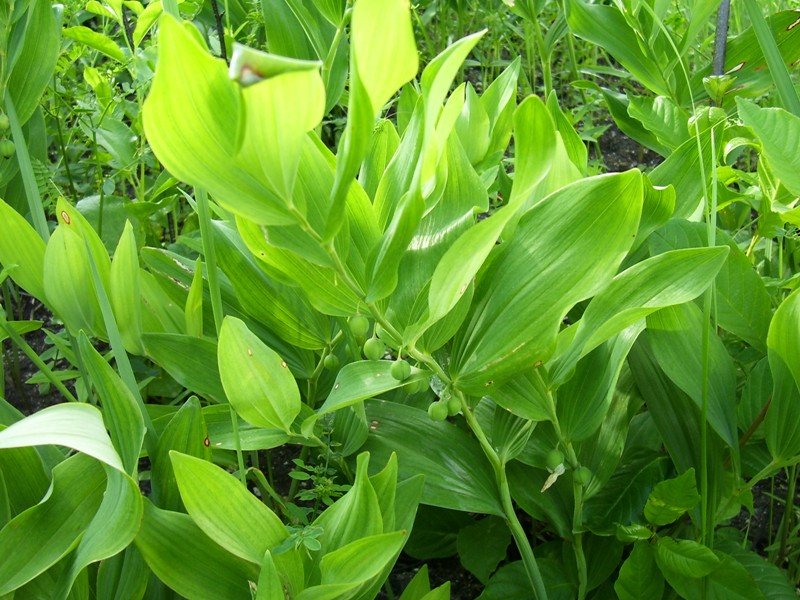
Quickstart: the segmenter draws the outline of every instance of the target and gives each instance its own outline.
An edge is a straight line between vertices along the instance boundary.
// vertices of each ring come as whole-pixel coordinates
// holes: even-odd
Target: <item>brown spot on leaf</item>
[[[61,211],[61,216],[66,225],[71,223],[71,219],[67,211]]]
[[[281,360],[283,361],[281,361],[281,365],[283,368],[287,368],[288,366],[286,362],[286,361]]]
[[[206,436],[203,441],[203,443],[205,447],[209,447],[210,445],[210,440],[208,436]]]

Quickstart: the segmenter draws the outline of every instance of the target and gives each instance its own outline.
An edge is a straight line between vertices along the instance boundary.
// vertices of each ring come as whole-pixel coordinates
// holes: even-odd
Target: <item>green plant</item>
[[[186,189],[142,153],[128,177],[143,215],[155,214],[163,192],[197,212],[170,211],[183,234],[167,247],[147,247],[153,236],[129,223],[114,234],[61,197],[55,202],[56,229],[35,230],[11,204],[0,201],[0,284],[7,277],[47,306],[66,327],[51,338],[74,369],[54,372],[20,337],[37,324],[2,315],[2,333],[24,350],[69,402],[25,417],[0,400],[0,593],[201,598],[376,597],[402,549],[424,560],[454,553],[485,587],[482,598],[620,598],[778,596],[794,593],[785,573],[745,548],[741,534],[721,526],[751,502],[751,488],[781,470],[796,472],[800,451],[796,422],[800,363],[793,334],[798,327],[796,226],[797,166],[785,140],[800,136],[796,114],[738,99],[739,124],[717,109],[683,110],[683,93],[695,88],[674,73],[685,56],[637,64],[662,96],[649,108],[680,108],[641,127],[672,154],[659,169],[588,177],[587,150],[555,95],[516,100],[521,61],[511,61],[490,85],[451,87],[482,33],[460,38],[432,59],[419,75],[411,8],[402,0],[263,4],[268,54],[232,43],[230,67],[218,56],[239,27],[249,28],[246,10],[215,20],[184,3],[184,21],[171,1],[158,22],[156,72],[145,100],[149,72],[125,53],[154,55],[145,34],[154,23],[134,4],[91,5],[106,26],[104,34],[72,28],[70,38],[100,51],[141,82],[130,107],[101,75],[85,113],[87,140],[109,118],[136,120],[136,136]],[[572,10],[624,22],[633,35],[648,33],[666,57],[665,13],[571,2]],[[277,468],[264,452],[295,449],[290,490],[280,490]],[[431,590],[425,571],[403,593],[404,600],[447,598],[448,586]],[[323,144],[323,121],[330,110],[345,116],[335,152]],[[785,559],[796,530],[789,510],[773,558]],[[105,161],[94,142],[95,175],[127,169]],[[132,39],[125,33],[134,11],[145,33]],[[74,396],[60,380],[69,376],[81,384]],[[755,172],[744,162],[751,147],[759,156]],[[750,208],[760,211],[757,231],[750,230]]]

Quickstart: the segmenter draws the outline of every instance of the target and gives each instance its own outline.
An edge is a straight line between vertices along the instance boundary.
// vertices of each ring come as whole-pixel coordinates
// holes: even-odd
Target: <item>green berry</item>
[[[15,151],[15,146],[12,141],[7,139],[0,140],[0,154],[3,158],[8,159],[14,155]]]
[[[584,486],[588,484],[592,477],[592,474],[590,469],[584,466],[582,466],[574,471],[573,478],[576,483],[582,486]]]
[[[378,360],[382,359],[385,353],[385,345],[380,339],[373,337],[365,341],[363,348],[364,355],[370,360]]]
[[[393,378],[399,381],[403,381],[409,378],[411,374],[411,368],[410,364],[406,361],[402,359],[398,359],[393,363],[391,367],[390,372]]]
[[[559,465],[563,464],[564,458],[563,454],[559,450],[555,449],[550,451],[547,455],[546,460],[546,466],[549,472],[554,472]]]
[[[455,396],[451,396],[447,399],[446,404],[448,412],[448,416],[452,417],[458,414],[461,410],[461,404],[459,400]]]
[[[338,369],[340,362],[337,356],[331,353],[329,353],[324,357],[323,361],[323,365],[325,369],[333,371]]]
[[[423,378],[412,381],[406,384],[403,389],[409,394],[413,394],[420,393],[427,391],[429,387],[429,382],[427,378]]]
[[[447,405],[445,402],[437,401],[430,404],[428,408],[428,414],[431,419],[435,421],[443,421],[447,418],[448,414]]]
[[[366,339],[369,329],[369,320],[364,315],[357,315],[349,319],[349,328],[354,337],[358,340],[362,340]]]
[[[4,132],[8,130],[10,126],[10,124],[9,117],[5,114],[0,112],[0,132]]]

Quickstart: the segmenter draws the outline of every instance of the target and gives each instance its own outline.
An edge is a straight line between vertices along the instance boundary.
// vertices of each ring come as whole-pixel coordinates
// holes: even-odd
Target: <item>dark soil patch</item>
[[[660,155],[642,146],[637,142],[623,134],[613,122],[599,138],[599,145],[603,161],[607,168],[608,172],[621,172],[632,168],[651,169],[661,163],[663,159]]]
[[[64,398],[56,388],[48,384],[28,384],[29,379],[39,373],[38,369],[22,351],[18,349],[12,340],[8,339],[2,342],[2,351],[4,367],[4,377],[5,399],[24,414],[29,415],[42,409],[63,402]],[[54,320],[50,312],[36,299],[21,290],[18,302],[9,302],[4,298],[0,298],[7,309],[6,320],[25,320],[40,321],[44,324],[40,329],[27,333],[21,336],[40,357],[53,347],[47,337],[46,330],[57,332],[63,330],[63,326]],[[67,362],[57,357],[48,364],[54,370],[65,369]],[[65,386],[74,393],[73,382],[65,382]]]

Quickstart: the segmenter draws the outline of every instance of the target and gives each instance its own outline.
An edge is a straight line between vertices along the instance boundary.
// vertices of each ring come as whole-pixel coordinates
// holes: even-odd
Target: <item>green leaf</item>
[[[383,360],[376,361],[370,360],[364,360],[350,363],[341,368],[338,373],[331,392],[317,412],[317,417],[354,404],[363,400],[375,397],[393,389],[404,386],[409,383],[422,380],[427,377],[427,372],[416,368],[412,368],[412,374],[408,379],[401,381],[394,378],[390,373],[393,361]]]
[[[202,532],[188,515],[162,510],[145,501],[144,517],[141,530],[135,541],[137,547],[156,576],[177,593],[191,600],[201,600],[211,598],[222,600],[251,600],[249,581],[258,581],[258,568],[228,553]]]
[[[599,535],[610,535],[616,533],[616,524],[627,525],[642,522],[641,515],[651,491],[657,483],[664,479],[668,461],[666,457],[652,454],[645,454],[619,466],[606,485],[595,495],[586,502],[584,509],[584,521],[591,531]]]
[[[62,404],[46,408],[14,424],[0,432],[0,448],[14,448],[53,444],[68,447],[93,457],[117,470],[124,472],[124,467],[106,431],[100,411],[92,405],[74,404]]]
[[[151,457],[152,467],[151,476],[153,501],[157,502],[159,506],[169,510],[177,510],[183,508],[170,455],[171,450],[209,460],[211,454],[206,427],[197,397],[191,397],[172,417],[160,437],[155,458]]]
[[[527,212],[519,222],[514,238],[501,246],[489,272],[485,273],[478,285],[472,313],[455,343],[452,362],[453,384],[460,389],[481,395],[495,381],[504,381],[524,366],[547,360],[553,354],[557,334],[563,318],[574,304],[589,297],[607,285],[633,242],[642,208],[642,179],[638,170],[626,173],[588,178],[559,190]],[[598,235],[583,235],[587,225]],[[537,256],[537,261],[531,264],[529,256]],[[598,202],[597,198],[608,198],[608,202]],[[592,254],[593,260],[587,261],[586,256]]]
[[[697,578],[706,576],[719,566],[720,560],[710,548],[692,540],[676,540],[670,537],[660,537],[656,546],[656,561],[662,572],[666,575],[668,580],[671,573],[687,577]]]
[[[44,287],[44,271],[45,243],[28,222],[14,209],[0,199],[0,264],[9,269],[16,265],[9,273],[12,280],[39,300],[46,302]]]
[[[247,130],[239,151],[242,157],[256,156],[265,181],[271,191],[292,207],[293,192],[303,146],[307,142],[306,133],[318,125],[322,118],[324,109],[325,91],[317,63],[304,63],[304,69],[296,68],[267,78],[255,84],[243,87],[241,95]],[[255,72],[262,77],[266,75],[256,68]],[[270,107],[266,111],[261,107]]]
[[[491,397],[495,402],[515,415],[534,422],[552,420],[554,416],[553,408],[553,401],[548,388],[540,373],[535,369],[527,369],[518,375],[494,387],[491,393]]]
[[[446,558],[457,554],[457,543],[459,531],[463,528],[474,524],[473,519],[465,512],[440,508],[423,504],[419,509],[408,542],[403,551],[410,556],[421,561],[439,558]]]
[[[368,95],[374,113],[377,113],[398,89],[416,75],[418,67],[418,57],[411,20],[409,5],[401,0],[358,0],[353,7],[351,43],[351,72],[358,77]]]
[[[650,90],[660,95],[670,96],[672,86],[665,80],[659,63],[653,59],[653,53],[645,53],[644,46],[640,42],[637,33],[628,22],[624,14],[617,7],[588,4],[581,0],[569,0],[566,5],[567,20],[573,33],[594,44],[603,48],[633,74],[635,78]]]
[[[644,509],[645,516],[650,523],[656,526],[663,526],[674,522],[685,513],[693,509],[700,501],[700,496],[697,491],[694,469],[689,469],[677,478],[669,479],[658,483],[650,494]]]
[[[63,35],[96,50],[105,55],[120,63],[126,63],[126,56],[114,40],[103,34],[84,26],[76,26],[63,29]]]
[[[228,398],[235,410],[247,421],[259,427],[280,429],[288,433],[295,418],[300,412],[301,400],[297,384],[286,362],[249,330],[244,322],[234,317],[226,317],[220,330],[218,356],[220,376]]]
[[[678,250],[658,255],[638,263],[616,276],[608,286],[591,301],[577,326],[578,330],[566,354],[559,358],[552,372],[552,378],[555,383],[563,381],[578,359],[609,338],[652,313],[667,306],[685,303],[699,296],[710,284],[725,262],[729,250],[724,247]]]
[[[700,145],[694,135],[671,153],[667,155],[666,159],[649,174],[650,179],[655,186],[671,186],[675,189],[676,203],[673,217],[687,219],[691,217],[699,207],[703,198],[704,191],[709,183],[713,169],[716,164],[711,153],[711,143],[712,129],[716,142],[715,149],[719,152],[721,148],[719,125],[718,122],[713,129],[709,127],[699,133]],[[701,175],[705,173],[705,181]]]
[[[59,225],[48,242],[44,257],[44,285],[47,298],[55,313],[64,320],[66,326],[75,336],[82,329],[94,337],[106,338],[106,332],[92,273],[89,252],[105,289],[109,289],[110,261],[104,245],[88,221],[62,198],[56,203]]]
[[[129,546],[138,532],[143,514],[143,498],[137,482],[131,476],[106,467],[106,472],[108,484],[100,506],[79,543],[68,569],[63,571],[58,584],[58,598],[65,599],[82,571],[90,564],[116,555]]]
[[[763,54],[767,66],[781,99],[788,110],[797,117],[800,117],[800,99],[792,81],[787,65],[783,58],[775,36],[770,32],[770,24],[764,16],[758,4],[752,0],[745,0],[745,5],[752,24],[752,28]],[[788,29],[793,28],[793,24]]]
[[[198,258],[195,264],[194,276],[187,297],[184,309],[185,320],[186,324],[185,329],[187,334],[192,337],[203,338],[203,290],[202,261]]]
[[[397,452],[401,479],[422,473],[425,477],[422,503],[458,510],[503,516],[493,473],[476,441],[454,425],[447,422],[434,422],[428,416],[426,411],[395,403],[376,400],[366,402],[367,419],[373,424],[364,449],[372,454],[374,462],[381,463],[389,458],[392,452]],[[438,440],[434,446],[428,442],[433,439]]]
[[[132,37],[133,39],[134,47],[138,47],[148,32],[161,15],[163,11],[163,6],[161,0],[154,0],[148,4],[142,13],[138,15]]]
[[[7,62],[7,75],[6,88],[13,99],[20,125],[27,123],[39,105],[40,98],[52,79],[61,48],[60,27],[56,18],[56,10],[52,3],[42,0],[33,0],[16,8],[27,6],[28,10],[24,17],[18,20],[9,39],[18,43],[16,47],[10,43],[8,50],[13,60]]]
[[[622,331],[607,342],[598,347],[578,362],[574,376],[559,388],[556,412],[563,437],[567,441],[582,441],[592,435],[601,425],[609,409],[625,359],[636,339],[644,328],[644,323],[640,322]]]
[[[657,566],[655,560],[655,550],[648,542],[640,541],[635,544],[631,553],[620,569],[619,575],[614,585],[614,589],[618,596],[619,600],[640,600],[644,598],[662,598],[665,586],[664,578]]]
[[[797,290],[782,302],[776,311],[771,324],[767,340],[769,351],[769,361],[774,383],[772,402],[765,418],[765,426],[767,445],[775,460],[789,460],[800,451],[800,424],[795,416],[800,398],[800,353],[796,344],[797,333],[800,329],[800,290]]]
[[[765,350],[767,333],[772,314],[772,304],[762,279],[754,269],[750,260],[727,233],[721,230],[716,230],[717,244],[726,244],[730,249],[727,260],[719,271],[715,280],[716,314],[720,327],[738,336],[759,349]],[[653,255],[676,249],[687,248],[702,248],[707,246],[707,231],[705,223],[693,223],[682,220],[673,220],[650,237],[649,244],[650,251]]]
[[[146,333],[142,337],[147,356],[169,373],[178,383],[214,402],[223,402],[226,397],[221,381],[217,360],[217,343],[207,338],[199,339],[186,335],[170,333]]]
[[[346,128],[339,145],[336,176],[330,196],[331,200],[325,237],[331,240],[342,224],[346,194],[367,152],[369,139],[377,114],[396,91],[415,76],[418,68],[418,58],[411,20],[409,4],[403,0],[359,0],[353,7],[351,26],[350,79],[350,96]]]
[[[160,20],[158,43],[159,53],[158,66],[150,92],[143,108],[143,122],[146,136],[157,157],[175,177],[208,191],[222,206],[262,223],[287,225],[296,223],[283,202],[270,187],[254,149],[252,138],[255,132],[247,132],[245,120],[245,104],[239,84],[229,79],[225,62],[212,57],[201,42],[197,31],[192,24],[183,24],[172,16],[164,14]],[[268,79],[251,87],[270,85]]]
[[[741,534],[737,530],[735,540],[728,536],[720,535],[715,538],[715,548],[724,552],[744,566],[747,571],[755,581],[763,595],[770,600],[780,600],[791,597],[791,594],[796,593],[794,584],[790,582],[786,571],[771,563],[761,556],[743,547],[738,538]]]
[[[188,513],[199,527],[214,541],[233,554],[256,564],[260,564],[266,552],[283,541],[288,534],[284,525],[274,513],[254,496],[236,478],[209,462],[180,453],[171,450],[170,455],[181,496]]]
[[[511,534],[505,521],[499,517],[489,516],[479,521],[475,524],[461,529],[458,535],[457,547],[461,564],[484,584],[486,584],[490,576],[501,562],[506,558],[506,550],[511,541]]]
[[[320,563],[321,579],[321,586],[348,585],[352,587],[363,585],[378,574],[389,562],[393,562],[399,553],[407,536],[407,531],[398,531],[361,538],[356,540],[332,552],[327,552]],[[317,594],[313,593],[314,588],[309,588],[309,598],[317,598]],[[305,598],[302,592],[297,598]]]
[[[661,143],[671,150],[676,148],[689,139],[689,130],[687,125],[689,117],[685,110],[678,106],[669,98],[662,96],[654,98],[639,96],[629,96],[630,102],[628,109],[630,115],[643,123],[646,129],[653,133]]]
[[[320,556],[344,547],[353,542],[363,538],[383,533],[383,520],[380,503],[368,475],[370,456],[368,452],[362,452],[357,459],[355,480],[350,490],[330,506],[314,521],[313,525],[322,527],[324,531],[319,540],[322,545],[322,552]]]
[[[85,454],[77,454],[53,468],[53,484],[45,500],[16,516],[0,532],[0,595],[9,593],[36,577],[64,557],[80,538],[94,517],[101,504],[106,480],[104,472],[100,465]]]
[[[212,221],[218,265],[229,278],[241,306],[249,315],[268,326],[289,343],[307,349],[320,350],[326,347],[330,330],[330,321],[314,310],[305,295],[296,288],[282,283],[267,274],[246,246],[234,227],[227,222]]]
[[[800,116],[791,113],[781,108],[774,107],[762,108],[752,102],[742,99],[737,99],[738,113],[744,124],[752,128],[762,143],[762,160],[766,159],[775,174],[789,191],[795,196],[800,194],[800,158],[790,150],[792,141],[800,135]]]
[[[697,407],[703,406],[703,395],[700,375],[702,371],[702,328],[710,325],[703,323],[701,310],[695,304],[684,304],[662,309],[647,316],[648,338],[657,362],[671,380],[690,397]],[[733,448],[738,447],[738,436],[736,426],[736,380],[733,362],[719,337],[711,333],[710,338],[708,384],[708,422],[723,440]]]
[[[92,346],[85,334],[81,331],[78,341],[78,345],[83,362],[92,383],[97,390],[102,402],[104,420],[111,435],[111,439],[118,451],[125,468],[125,472],[131,475],[135,474],[145,433],[143,418],[135,399],[129,389],[106,361]]]
[[[139,286],[139,266],[137,246],[132,225],[126,221],[124,230],[114,253],[110,269],[109,287],[108,291],[114,314],[126,350],[132,354],[143,355],[144,351],[141,339],[142,331],[141,297]]]
[[[109,559],[102,561],[98,570],[97,581],[97,595],[104,598],[125,597],[137,598],[144,596],[150,574],[150,571],[141,555],[134,545],[130,545],[124,551]]]

